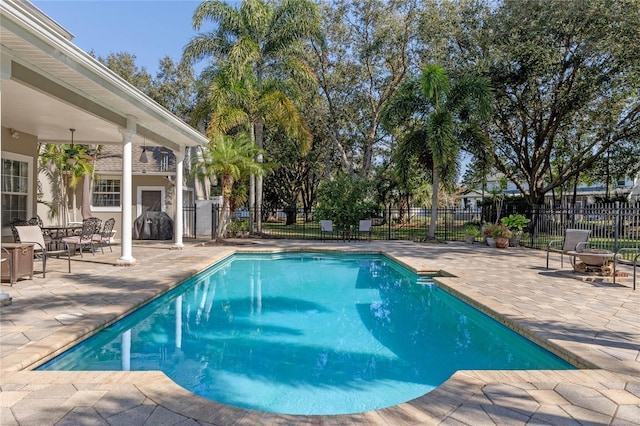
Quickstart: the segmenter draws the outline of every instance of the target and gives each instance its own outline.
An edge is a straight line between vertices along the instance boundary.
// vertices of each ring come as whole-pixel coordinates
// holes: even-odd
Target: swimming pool
[[[433,285],[431,278],[416,275],[382,255],[287,253],[271,254],[234,255],[39,368],[43,370],[162,370],[177,383],[196,394],[225,404],[271,412],[294,414],[342,414],[366,411],[398,404],[429,392],[460,369],[568,369],[570,365]]]

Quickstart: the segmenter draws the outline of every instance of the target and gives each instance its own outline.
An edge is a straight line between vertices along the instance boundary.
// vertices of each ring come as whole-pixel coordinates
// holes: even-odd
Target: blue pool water
[[[442,383],[457,370],[476,369],[568,369],[572,366],[447,293],[432,283],[430,278],[416,275],[381,255],[340,255],[309,253],[285,254],[235,255],[40,367],[45,370],[161,370],[177,383],[196,394],[219,402],[262,411],[295,414],[340,414],[361,412],[394,405],[427,393]]]

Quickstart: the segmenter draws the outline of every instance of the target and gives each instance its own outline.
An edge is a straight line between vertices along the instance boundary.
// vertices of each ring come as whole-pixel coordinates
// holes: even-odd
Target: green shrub
[[[516,231],[518,232],[523,231],[524,227],[531,221],[522,214],[512,214],[507,217],[503,217],[500,222],[507,227],[512,231]]]
[[[480,237],[482,234],[481,228],[479,224],[471,222],[469,222],[462,227],[462,231],[464,235],[467,235],[472,236],[475,238]]]
[[[318,188],[318,205],[315,212],[316,220],[323,220],[327,219],[332,220],[335,227],[340,230],[346,231],[357,228],[360,220],[371,218],[375,211],[375,207],[373,203],[366,200],[371,199],[370,193],[370,184],[366,180],[348,175],[344,175],[331,180],[324,181]]]
[[[232,232],[247,231],[249,228],[247,219],[234,219],[227,227],[227,231]]]

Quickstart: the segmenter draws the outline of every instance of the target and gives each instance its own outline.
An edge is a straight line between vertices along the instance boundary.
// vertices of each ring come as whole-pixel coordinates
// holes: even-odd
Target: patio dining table
[[[60,242],[62,238],[74,235],[78,231],[82,229],[83,225],[81,224],[70,224],[66,225],[52,225],[40,227],[42,228],[44,234],[48,234],[51,238],[51,242],[57,249]]]
[[[41,229],[48,232],[54,239],[73,235],[78,230],[82,229],[83,225],[81,224],[74,224],[72,225],[57,225],[43,226]]]

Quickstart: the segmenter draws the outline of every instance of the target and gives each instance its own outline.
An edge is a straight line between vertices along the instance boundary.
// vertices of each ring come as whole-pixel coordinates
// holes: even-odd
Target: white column
[[[254,300],[255,290],[255,284],[254,280],[255,270],[254,272],[255,267],[253,266],[252,265],[252,270],[250,276],[250,314],[253,315],[254,313],[255,304]]]
[[[173,248],[177,249],[181,249],[184,247],[183,240],[183,170],[184,152],[185,148],[181,146],[178,152],[175,153],[176,157],[176,172],[174,206],[175,206],[174,231],[174,243]]]
[[[181,349],[182,337],[182,304],[183,296],[181,295],[176,298],[175,303],[175,330],[176,338],[175,345],[177,349]]]
[[[257,270],[257,289],[256,293],[257,305],[257,314],[260,315],[262,310],[262,289],[261,272],[261,268],[260,263],[258,263]]]
[[[9,79],[11,77],[10,60],[2,60],[0,63],[0,100],[1,98],[1,93],[2,81]],[[4,292],[2,288],[0,288],[0,306],[11,305],[12,301],[10,294]],[[8,262],[7,268],[11,268],[12,266],[8,257],[4,261]],[[1,145],[1,138],[0,141],[0,152],[2,148]],[[28,191],[32,191],[31,187]],[[34,173],[38,173],[35,170]],[[7,252],[7,256],[9,255]]]
[[[133,226],[132,209],[132,138],[136,131],[136,118],[133,116],[127,116],[127,129],[119,129],[123,136],[123,150],[122,155],[123,159],[122,163],[123,167],[122,172],[121,190],[122,194],[122,219],[121,256],[118,260],[116,264],[125,266],[130,265],[135,263],[135,259],[132,255],[132,230]]]
[[[131,357],[131,330],[126,330],[121,336],[121,367],[123,371],[130,371],[131,367],[130,365]]]

